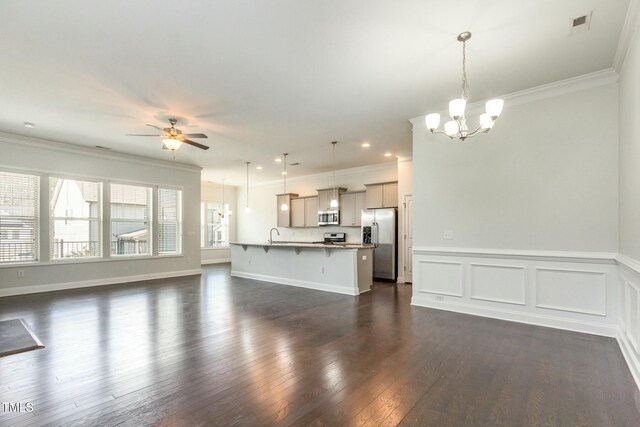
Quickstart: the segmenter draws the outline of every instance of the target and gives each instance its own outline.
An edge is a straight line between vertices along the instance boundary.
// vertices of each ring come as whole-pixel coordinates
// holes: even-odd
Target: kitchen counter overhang
[[[358,295],[369,290],[372,284],[373,268],[372,246],[357,244],[322,244],[307,242],[291,242],[253,243],[237,242],[231,244],[232,276],[307,288],[352,295]]]

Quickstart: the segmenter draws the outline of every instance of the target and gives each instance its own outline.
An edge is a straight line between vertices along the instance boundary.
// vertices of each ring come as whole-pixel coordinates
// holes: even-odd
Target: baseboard
[[[472,315],[528,324],[597,335],[611,337],[616,337],[618,332],[617,326],[615,325],[544,315],[498,308],[483,307],[459,302],[452,301],[438,302],[417,296],[412,296],[411,305],[443,310]]]
[[[232,276],[267,282],[299,287],[336,293],[355,296],[360,294],[356,289],[351,290],[345,287],[336,286],[317,282],[313,282],[290,279],[279,277],[258,274],[235,271],[231,270],[231,276]]]
[[[619,329],[616,335],[616,339],[618,343],[624,358],[628,366],[636,384],[640,390],[640,361],[635,357],[635,353],[624,333],[623,329]]]
[[[201,260],[201,265],[219,264],[224,263],[231,263],[231,258],[225,258],[221,259],[203,260]]]
[[[116,277],[107,278],[82,281],[68,282],[40,285],[17,287],[0,289],[0,297],[48,292],[62,290],[83,288],[124,283],[185,276],[196,275],[203,273],[201,269],[185,270],[168,272],[144,274],[140,275]]]

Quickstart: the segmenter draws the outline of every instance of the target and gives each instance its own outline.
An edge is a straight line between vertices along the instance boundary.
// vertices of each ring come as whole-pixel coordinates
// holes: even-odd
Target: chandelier
[[[433,133],[445,134],[451,139],[455,138],[463,141],[480,133],[487,133],[493,126],[496,120],[502,112],[504,101],[501,99],[492,99],[486,102],[486,112],[479,117],[479,123],[475,130],[470,130],[467,123],[465,115],[465,110],[469,94],[469,87],[466,74],[466,43],[471,37],[471,33],[466,31],[458,35],[457,40],[462,43],[462,93],[461,98],[450,101],[449,106],[449,115],[453,119],[444,123],[444,131],[438,130],[440,119],[440,114],[434,113],[427,115],[425,119],[427,128]]]

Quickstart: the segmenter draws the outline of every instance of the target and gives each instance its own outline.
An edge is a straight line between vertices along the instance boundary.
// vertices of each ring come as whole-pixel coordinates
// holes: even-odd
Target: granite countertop
[[[275,241],[271,244],[267,242],[262,243],[250,242],[231,242],[232,245],[252,246],[271,247],[280,247],[303,248],[337,249],[366,249],[373,248],[373,245],[366,245],[355,243],[345,243],[331,244],[307,242],[279,241]]]

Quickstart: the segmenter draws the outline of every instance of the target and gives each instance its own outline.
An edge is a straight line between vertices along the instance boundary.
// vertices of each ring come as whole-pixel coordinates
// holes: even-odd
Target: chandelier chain
[[[462,66],[463,73],[462,92],[462,99],[467,100],[468,100],[469,96],[469,87],[467,79],[466,68],[466,40],[462,41],[463,46],[462,50],[463,52],[462,59],[463,57]]]

